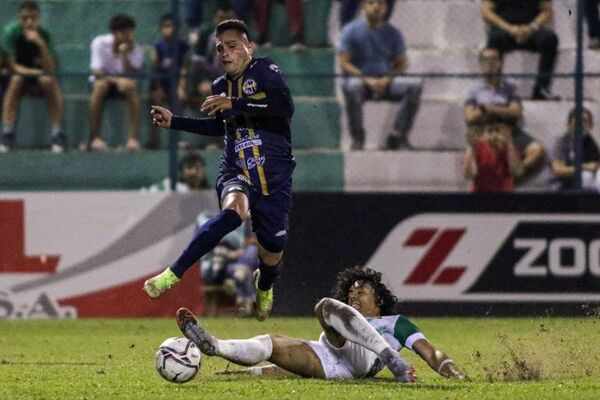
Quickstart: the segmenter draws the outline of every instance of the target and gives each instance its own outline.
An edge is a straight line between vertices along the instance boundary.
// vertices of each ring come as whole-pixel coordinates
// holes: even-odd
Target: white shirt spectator
[[[99,70],[106,74],[123,74],[125,71],[122,59],[115,53],[113,51],[114,36],[111,32],[107,34],[99,35],[91,42],[91,59],[90,68],[93,70]],[[144,58],[144,48],[136,42],[134,45],[134,49],[128,55],[131,66],[137,69],[141,68]]]

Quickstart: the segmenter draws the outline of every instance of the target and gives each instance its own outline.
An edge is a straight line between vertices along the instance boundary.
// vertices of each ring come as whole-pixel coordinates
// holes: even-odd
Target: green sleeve
[[[410,320],[404,316],[400,315],[397,320],[394,327],[394,336],[402,345],[406,347],[406,342],[409,337],[414,334],[420,332],[419,328],[414,324]]]

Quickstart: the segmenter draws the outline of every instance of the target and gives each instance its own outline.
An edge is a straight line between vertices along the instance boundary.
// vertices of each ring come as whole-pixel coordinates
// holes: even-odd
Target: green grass
[[[417,369],[418,384],[397,384],[385,370],[376,379],[336,382],[297,378],[264,378],[248,376],[214,374],[229,367],[222,359],[204,357],[200,374],[191,382],[181,385],[172,384],[160,378],[154,369],[154,351],[165,338],[179,335],[174,320],[153,319],[115,320],[0,321],[0,399],[197,399],[370,399],[552,399],[597,399],[600,392],[600,318],[590,317],[577,319],[555,318],[506,319],[414,318],[415,322],[435,345],[448,353],[471,378],[470,382],[457,382],[444,379],[428,368],[424,362],[405,350],[404,354]],[[274,318],[262,323],[244,319],[220,318],[203,320],[208,329],[223,338],[247,337],[267,332],[314,339],[321,332],[314,318]]]

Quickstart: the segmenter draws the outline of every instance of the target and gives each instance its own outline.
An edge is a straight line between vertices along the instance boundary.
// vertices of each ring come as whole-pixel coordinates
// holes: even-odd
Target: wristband
[[[437,372],[441,374],[441,371],[444,366],[449,363],[454,363],[454,361],[452,359],[448,358],[444,360],[440,363],[440,364],[438,368]]]

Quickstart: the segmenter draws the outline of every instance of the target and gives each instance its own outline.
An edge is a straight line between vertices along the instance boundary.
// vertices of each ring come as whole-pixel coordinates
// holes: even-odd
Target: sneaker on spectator
[[[10,151],[14,144],[15,139],[15,135],[11,132],[12,133],[6,133],[1,135],[0,138],[0,153],[6,153]]]
[[[56,154],[65,152],[66,142],[66,137],[63,133],[59,132],[59,133],[55,135],[52,137],[51,152]]]
[[[109,150],[107,145],[101,138],[97,137],[90,143],[89,148],[90,151],[96,151],[101,152]]]
[[[593,50],[600,50],[600,37],[593,37],[589,39],[588,45],[588,49]]]
[[[413,150],[414,148],[408,141],[406,138],[399,137],[391,134],[389,134],[386,139],[385,144],[384,150]]]
[[[297,52],[299,51],[303,51],[307,49],[307,47],[304,42],[298,41],[299,42],[295,42],[290,46],[290,50],[293,51]]]
[[[532,100],[551,101],[558,101],[560,100],[560,96],[552,94],[548,88],[535,88],[532,95]]]
[[[140,143],[138,139],[132,138],[128,138],[126,145],[126,149],[129,151],[139,151],[140,149]]]

